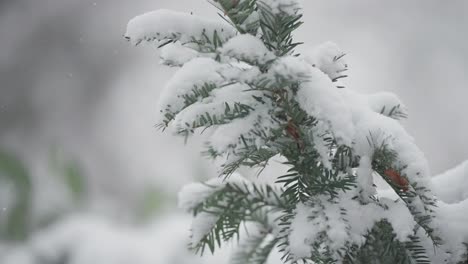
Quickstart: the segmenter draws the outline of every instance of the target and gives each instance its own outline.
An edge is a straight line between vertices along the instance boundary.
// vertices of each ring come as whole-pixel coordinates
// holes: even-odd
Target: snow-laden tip
[[[162,9],[152,11],[135,17],[129,21],[125,35],[125,37],[134,44],[138,44],[142,41],[163,40],[165,39],[180,40],[182,43],[194,40],[202,39],[204,33],[211,38],[215,32],[224,42],[236,34],[234,29],[225,23],[216,20],[212,20],[190,14]]]
[[[275,58],[274,54],[266,48],[265,44],[258,38],[252,35],[248,34],[243,34],[235,37],[226,42],[220,50],[223,55],[235,58],[244,61],[255,63],[263,64]]]
[[[307,62],[315,67],[316,67],[326,74],[333,80],[343,75],[343,71],[344,73],[347,69],[347,64],[343,57],[345,56],[345,53],[340,49],[338,45],[332,42],[326,42],[314,47],[310,48],[305,51],[302,55]]]

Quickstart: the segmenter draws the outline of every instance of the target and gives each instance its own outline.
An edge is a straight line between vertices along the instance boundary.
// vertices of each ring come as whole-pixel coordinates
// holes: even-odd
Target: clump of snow
[[[398,155],[398,159],[394,165],[397,168],[403,168],[402,173],[408,177],[411,182],[415,182],[422,186],[428,186],[430,173],[428,164],[423,154],[415,144],[413,138],[407,134],[403,127],[395,120],[371,111],[361,111],[357,113],[361,116],[356,122],[356,129],[354,145],[358,155],[365,156],[372,156],[375,147],[379,147],[385,144],[390,149],[395,151]]]
[[[381,220],[386,219],[392,226],[397,240],[404,242],[409,240],[409,236],[413,235],[415,227],[417,225],[407,206],[403,201],[399,200],[396,201],[387,199],[380,199],[381,203],[389,208],[381,216]]]
[[[292,56],[287,56],[279,58],[269,69],[269,74],[271,74],[274,80],[274,76],[280,76],[285,79],[289,79],[299,81],[304,80],[311,75],[311,69],[310,65],[309,65],[299,58]]]
[[[312,200],[311,205],[299,204],[295,211],[295,216],[291,224],[291,232],[289,236],[290,251],[296,259],[306,258],[311,256],[312,248],[312,244],[319,243],[319,251],[327,249],[336,254],[345,244],[349,239],[349,228],[348,223],[344,221],[341,208],[339,204],[331,202],[323,201],[319,198]]]
[[[176,43],[172,43],[165,46],[161,48],[161,52],[160,55],[162,63],[171,66],[181,66],[198,56],[198,53],[194,50],[190,48],[183,46],[181,43],[177,42]]]
[[[280,14],[293,15],[297,14],[298,11],[302,9],[302,1],[300,0],[260,0],[259,2],[269,8],[273,14]]]
[[[452,204],[447,204],[443,202],[439,202],[436,211],[437,215],[436,219],[437,227],[445,243],[442,246],[442,251],[444,249],[453,253],[448,256],[450,261],[447,263],[458,263],[463,260],[460,258],[466,253],[467,247],[462,243],[468,243],[468,198],[458,203]]]
[[[392,117],[392,115],[405,116],[407,115],[407,110],[405,106],[401,101],[395,94],[387,92],[379,92],[367,96],[367,100],[370,107],[374,112],[380,113],[387,116]]]
[[[370,158],[366,156],[362,156],[360,159],[359,166],[356,172],[357,176],[356,181],[358,185],[362,190],[364,192],[360,195],[365,199],[366,199],[376,194],[376,190],[374,186],[372,185],[374,184],[373,179],[373,171],[372,167],[371,160]]]
[[[291,223],[291,230],[288,238],[289,242],[289,247],[291,254],[293,254],[296,259],[303,258],[310,256],[311,252],[311,245],[314,240],[310,240],[315,237],[317,231],[313,229],[311,224],[309,220],[310,215],[309,214],[308,209],[311,209],[302,204],[298,204],[295,212],[295,216]]]
[[[362,157],[365,156],[372,157],[376,148],[385,145],[398,154],[398,159],[394,165],[395,169],[400,168],[405,168],[401,171],[412,183],[416,183],[420,186],[430,187],[429,176],[430,178],[430,170],[426,159],[423,153],[416,145],[413,138],[408,134],[400,123],[396,120],[380,113],[380,111],[374,111],[369,103],[372,99],[372,95],[366,95],[360,94],[350,89],[338,89],[331,87],[331,89],[321,88],[322,94],[313,92],[299,96],[298,101],[307,100],[301,97],[316,97],[321,98],[331,106],[336,105],[337,100],[330,100],[333,98],[339,98],[340,102],[345,104],[343,110],[336,111],[340,108],[330,109],[326,113],[341,113],[342,117],[348,115],[343,121],[344,124],[350,122],[351,124],[345,134],[350,137],[348,142],[352,142],[351,145],[357,155]],[[390,95],[383,95],[379,94],[373,98],[396,98]],[[395,100],[379,100],[385,103],[391,102],[390,105],[396,102]],[[310,104],[305,103],[306,107]],[[333,114],[329,119],[332,120]]]
[[[244,62],[238,61],[229,60],[222,62],[230,67],[223,68],[221,74],[225,79],[227,83],[237,82],[242,83],[250,83],[254,81],[261,74],[259,68],[256,66],[252,66]]]
[[[178,40],[183,43],[190,42],[194,40],[203,40],[205,35],[212,38],[216,32],[223,42],[236,35],[234,29],[226,23],[223,23],[218,20],[212,20],[189,14],[162,9],[153,11],[143,14],[136,17],[129,21],[125,35],[133,44],[137,44],[143,41],[164,40],[169,39],[174,40]]]
[[[161,117],[164,118],[164,114],[169,113],[173,114],[177,113],[183,109],[185,105],[183,96],[192,93],[192,90],[196,87],[201,87],[206,84],[213,84],[217,85],[223,82],[222,76],[218,73],[223,66],[221,64],[210,58],[195,58],[187,63],[180,69],[177,71],[167,84],[162,93],[159,99],[159,109],[162,114]]]
[[[260,107],[253,111],[247,116],[243,118],[238,118],[227,124],[218,126],[214,131],[209,141],[209,144],[212,149],[219,153],[229,154],[235,154],[244,148],[244,140],[255,144],[260,149],[265,143],[261,138],[257,136],[257,131],[262,131],[267,134],[273,129],[277,128],[278,124],[272,120],[267,108]],[[231,156],[235,159],[235,155]]]
[[[310,75],[309,79],[301,84],[296,96],[296,99],[303,110],[307,112],[310,115],[315,117],[330,128],[328,130],[332,133],[339,143],[350,146],[352,142],[355,132],[355,130],[349,105],[347,104],[346,99],[341,96],[339,90],[335,87],[330,79],[323,73],[316,68],[310,67]]]
[[[301,83],[296,95],[296,99],[303,110],[312,116],[316,117],[326,127],[321,129],[330,131],[341,144],[351,145],[354,134],[354,126],[350,109],[346,99],[341,95],[339,90],[335,86],[330,78],[318,69],[313,67],[300,58],[292,56],[288,56],[277,59],[268,72],[274,76],[280,76],[285,79],[290,80],[295,80]]]
[[[219,220],[219,216],[213,213],[201,212],[195,216],[192,222],[191,233],[191,243],[194,245],[198,244],[204,237],[210,233],[215,226],[217,221]]]
[[[224,180],[221,178],[214,178],[204,183],[192,183],[185,186],[181,190],[178,195],[178,201],[179,207],[183,209],[188,211],[192,210],[197,206],[202,203],[211,195],[220,190],[226,186],[226,184],[234,184],[238,186],[242,186],[248,182],[244,177],[237,173],[233,173],[228,179]]]
[[[223,55],[235,58],[244,61],[255,64],[264,64],[269,61],[274,60],[275,56],[272,52],[268,50],[262,41],[258,38],[249,34],[243,34],[232,38],[220,48],[220,51]]]
[[[302,55],[307,62],[311,65],[316,67],[329,76],[329,78],[333,80],[343,75],[343,72],[347,70],[348,67],[343,57],[345,54],[341,50],[335,43],[331,42],[326,42],[318,46],[305,51]]]
[[[317,197],[312,200],[311,204],[299,204],[295,210],[295,216],[292,221],[290,232],[288,238],[290,251],[296,259],[311,257],[312,245],[316,242],[321,243],[319,251],[327,249],[331,251],[333,255],[336,259],[340,259],[340,251],[351,244],[360,246],[365,243],[367,234],[376,223],[383,220],[387,220],[392,226],[398,240],[404,242],[409,240],[409,236],[413,234],[413,231],[416,224],[404,203],[400,201],[396,202],[386,199],[381,199],[382,206],[373,203],[363,204],[353,199],[349,192],[336,201],[330,201],[328,197]]]
[[[185,185],[178,194],[178,203],[179,207],[187,211],[191,211],[200,204],[204,202],[206,199],[224,186],[220,178],[214,178],[204,184],[200,183],[193,183]]]
[[[439,199],[446,203],[457,203],[468,199],[468,160],[455,167],[445,172],[435,176],[432,180],[433,186],[434,191]]]

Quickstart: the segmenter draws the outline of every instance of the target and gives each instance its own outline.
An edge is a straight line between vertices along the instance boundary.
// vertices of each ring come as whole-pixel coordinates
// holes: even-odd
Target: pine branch
[[[431,262],[428,256],[425,248],[421,245],[421,241],[419,237],[415,235],[411,236],[410,237],[410,241],[405,243],[405,248],[410,252],[412,259],[416,261],[417,264],[431,264]]]
[[[289,202],[294,204],[300,202],[305,202],[316,195],[326,194],[333,198],[337,196],[339,192],[350,190],[355,186],[355,176],[345,172],[345,169],[340,167],[336,170],[326,168],[321,162],[320,156],[307,140],[305,140],[305,150],[300,150],[293,145],[289,144],[284,145],[281,153],[289,160],[286,164],[291,166],[287,174],[279,177],[277,182],[284,184],[285,191],[283,195],[288,198]],[[340,151],[336,152],[335,160],[345,163],[344,156],[350,154],[340,148]]]
[[[196,16],[192,14],[188,14],[165,10],[157,10],[136,17],[129,22],[125,36],[126,39],[136,45],[144,41],[149,42],[156,42],[159,49],[170,43],[180,42],[183,45],[202,53],[208,52],[212,53],[226,41],[235,35],[235,31],[227,26],[219,24],[215,21]]]
[[[262,38],[265,44],[270,50],[275,52],[278,57],[292,53],[294,49],[303,43],[297,42],[293,42],[292,33],[304,23],[301,20],[303,14],[298,14],[292,15],[284,13],[277,14],[273,13],[270,7],[260,0],[257,4],[260,15],[260,27],[263,33]]]
[[[384,106],[380,112],[380,114],[387,116],[396,120],[399,120],[404,119],[408,117],[401,105],[395,105],[397,106],[393,106],[387,113],[387,110],[385,106]]]
[[[248,145],[245,140],[244,147],[240,151],[236,153],[238,158],[222,166],[222,171],[220,176],[227,178],[240,168],[240,167],[245,166],[252,168],[260,168],[260,172],[266,167],[270,159],[278,154],[277,152],[271,149],[266,148],[262,148],[258,149],[255,145]],[[212,156],[216,157],[221,154],[217,153]]]
[[[239,235],[239,230],[241,223],[249,221],[258,221],[257,213],[262,210],[273,211],[280,211],[287,207],[287,204],[280,195],[280,191],[268,185],[260,186],[249,183],[234,183],[230,182],[225,184],[225,186],[215,192],[192,210],[195,216],[203,212],[216,216],[217,220],[210,232],[204,236],[200,241],[196,241],[191,247],[197,252],[203,253],[207,246],[212,253],[216,246],[220,246],[222,241],[227,241]]]
[[[223,45],[226,41],[222,39],[219,35],[218,31],[213,31],[212,35],[210,35],[204,30],[202,33],[200,38],[192,37],[191,40],[186,42],[182,43],[184,46],[191,47],[197,47],[195,48],[198,52],[203,53],[216,53],[216,52],[218,48],[223,46]],[[174,42],[178,40],[170,39],[168,41]]]
[[[244,1],[236,0],[208,0],[212,5],[216,7],[223,13],[218,15],[235,27],[239,33],[244,34],[246,33],[254,35],[256,34],[259,27],[258,21],[252,21],[247,24],[248,20],[256,10],[256,0],[242,0]]]
[[[230,264],[243,264],[247,263],[252,264],[265,264],[271,252],[279,240],[273,236],[270,231],[269,233],[268,226],[262,226],[257,224],[257,230],[252,230],[248,231],[247,237],[241,241],[239,245],[231,257]]]
[[[413,260],[407,250],[406,246],[397,240],[392,228],[391,224],[386,221],[382,221],[375,224],[374,226],[366,236],[366,241],[364,245],[359,248],[355,244],[348,253],[345,262],[351,264],[392,264],[396,263],[403,264],[413,264]]]
[[[184,127],[178,129],[177,133],[182,134],[193,133],[195,129],[203,127],[206,128],[216,125],[226,124],[230,122],[235,119],[240,118],[246,117],[254,109],[249,105],[238,102],[233,103],[231,107],[229,103],[224,102],[225,110],[223,114],[218,115],[207,112],[201,114],[196,117],[191,124],[186,123]]]
[[[434,208],[437,205],[435,199],[430,195],[429,191],[426,187],[417,185],[417,183],[409,182],[407,178],[400,172],[405,168],[397,166],[398,154],[389,148],[385,142],[382,142],[380,146],[375,146],[371,139],[368,140],[374,145],[375,150],[372,162],[372,166],[377,173],[383,176],[384,180],[391,186],[398,195],[407,205],[417,224],[422,227],[435,246],[441,245],[442,241],[435,233],[432,227],[432,223]],[[392,171],[398,176],[397,179],[389,175],[388,171]],[[422,206],[423,212],[418,208]],[[403,182],[404,186],[401,186]]]

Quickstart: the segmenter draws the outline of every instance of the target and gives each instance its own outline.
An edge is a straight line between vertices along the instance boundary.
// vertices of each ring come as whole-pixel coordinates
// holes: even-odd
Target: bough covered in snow
[[[212,0],[212,4],[219,9],[223,20],[214,21],[192,15],[164,10],[159,10],[139,16],[130,21],[126,36],[134,45],[144,41],[154,43],[163,49],[161,57],[165,64],[181,67],[167,85],[160,99],[160,127],[186,137],[199,131],[208,134],[206,154],[215,159],[224,161],[220,170],[221,178],[207,183],[190,185],[182,190],[180,197],[181,206],[194,214],[191,248],[203,253],[207,249],[213,251],[224,242],[238,237],[244,224],[250,232],[239,240],[238,252],[233,255],[232,263],[266,263],[271,250],[277,249],[283,253],[283,262],[333,263],[461,263],[466,260],[468,236],[468,205],[466,193],[457,192],[457,199],[451,199],[447,184],[438,189],[439,177],[432,181],[426,158],[398,121],[407,116],[406,108],[395,95],[388,93],[365,95],[344,87],[341,82],[348,67],[343,53],[336,44],[327,42],[298,55],[294,49],[301,44],[293,41],[292,32],[301,25],[301,4],[296,0]],[[240,167],[265,168],[272,158],[284,160],[285,173],[269,184],[246,179],[236,173]],[[381,177],[389,186],[392,193],[379,191],[373,181]],[[453,176],[451,184],[466,181],[466,177]],[[433,190],[443,196],[443,202],[437,200]]]

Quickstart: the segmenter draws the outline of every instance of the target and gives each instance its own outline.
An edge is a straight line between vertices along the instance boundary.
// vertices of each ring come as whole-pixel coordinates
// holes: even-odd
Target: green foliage
[[[197,50],[200,52],[205,53],[212,53],[214,52],[225,43],[223,41],[220,37],[219,34],[215,29],[212,36],[210,36],[205,32],[203,32],[202,37],[201,39],[197,39],[193,37],[192,36],[192,41],[188,43],[194,44],[197,46]]]
[[[202,99],[205,98],[209,97],[211,92],[212,91],[217,88],[218,88],[216,84],[207,82],[200,86],[195,85],[190,93],[185,94],[181,97],[184,99],[184,104],[182,109],[181,110],[180,108],[178,112],[171,112],[166,109],[164,119],[162,124],[157,124],[157,127],[159,127],[163,129],[167,127],[169,123],[170,122],[174,119],[175,115],[179,112]],[[163,110],[161,110],[161,113],[163,113]]]
[[[383,220],[375,224],[373,228],[366,236],[366,242],[360,248],[354,245],[345,258],[344,264],[391,264],[395,263],[404,264],[411,264],[415,263],[420,264],[430,264],[431,262],[427,255],[425,248],[421,245],[421,241],[416,235],[410,236],[410,240],[407,242],[401,242],[397,240],[392,227],[387,221]]]
[[[71,162],[67,164],[66,164],[64,169],[64,173],[63,174],[65,182],[67,185],[74,198],[74,200],[78,201],[82,199],[85,192],[85,184],[83,175],[80,168],[77,164]]]
[[[263,34],[262,37],[263,41],[270,50],[275,52],[278,57],[283,56],[291,53],[297,46],[303,44],[300,42],[293,42],[292,32],[298,28],[304,23],[301,20],[303,14],[289,15],[284,13],[280,14],[274,14],[271,10],[269,6],[260,1],[259,2],[258,7],[260,15],[260,26]]]
[[[326,194],[332,196],[337,196],[339,191],[349,190],[354,186],[354,177],[351,175],[342,176],[333,171],[321,168],[314,168],[315,172],[312,172],[312,175],[303,175],[294,173],[283,176],[277,181],[280,183],[284,182],[287,187],[291,182],[295,183],[285,193],[286,196],[293,196],[293,200],[305,200],[301,197],[308,197],[322,194]],[[288,192],[289,190],[292,195]]]
[[[36,221],[32,221],[32,216],[33,188],[31,175],[23,161],[13,155],[0,151],[0,181],[3,183],[10,183],[14,186],[13,195],[13,204],[7,208],[1,208],[0,215],[6,219],[4,225],[0,225],[0,240],[15,241],[21,241],[27,239],[32,232],[57,220],[63,212],[53,212]],[[57,152],[52,152],[51,160],[50,164],[53,170],[67,188],[77,205],[81,203],[86,193],[86,189],[85,178],[77,162],[71,161],[64,162],[59,156]]]
[[[231,175],[242,166],[246,166],[252,168],[256,167],[260,169],[260,173],[267,165],[269,160],[278,153],[266,148],[261,148],[259,149],[255,146],[247,144],[246,140],[243,140],[244,146],[237,154],[237,158],[233,161],[223,165],[221,175],[227,178]],[[221,155],[220,153],[216,153],[209,149],[206,154],[213,155],[216,157]]]
[[[382,221],[375,224],[372,230],[367,235],[365,244],[359,248],[355,245],[345,258],[345,263],[354,264],[391,264],[395,263],[408,264],[412,264],[413,262],[409,254],[407,254],[407,249],[405,245],[397,240],[391,225],[387,221]]]
[[[224,114],[219,115],[213,114],[206,112],[202,115],[201,115],[190,124],[186,124],[186,128],[182,128],[177,132],[181,134],[185,134],[189,132],[193,133],[194,129],[202,127],[209,127],[215,125],[226,124],[235,119],[245,117],[254,109],[250,106],[242,103],[236,102],[232,105],[226,102],[225,103],[225,109]]]
[[[245,183],[226,183],[223,188],[217,190],[194,208],[192,213],[196,216],[203,212],[217,216],[217,220],[211,231],[202,238],[197,244],[190,245],[195,251],[203,253],[207,246],[211,252],[214,252],[216,246],[221,246],[221,242],[226,241],[238,236],[241,224],[245,221],[250,221],[259,223],[265,225],[263,219],[258,217],[259,210],[271,210],[275,211],[282,210],[286,207],[286,203],[280,195],[279,191],[268,185],[261,186]]]
[[[63,178],[59,180],[64,182],[74,201],[74,202],[78,204],[82,202],[85,197],[87,188],[84,174],[80,165],[76,160],[69,160],[64,158],[65,155],[58,149],[55,148],[51,150],[50,163],[52,170],[58,177]]]
[[[256,10],[256,0],[246,0],[242,1],[234,0],[215,0],[209,1],[223,13],[219,13],[220,17],[225,20],[238,30],[241,34],[248,33],[254,35],[256,34],[259,27],[259,22],[255,20],[249,22],[248,19]],[[227,20],[224,16],[228,16]],[[216,5],[217,2],[220,5]]]
[[[282,243],[279,246],[284,253],[284,259],[294,263],[300,263],[301,261],[305,263],[324,263],[328,264],[335,263],[340,260],[335,258],[334,254],[335,252],[329,246],[332,241],[331,237],[330,239],[327,234],[333,227],[327,223],[327,230],[319,232],[313,241],[311,241],[310,248],[311,246],[310,255],[308,258],[297,259],[289,250],[290,242],[289,238],[286,235],[281,238]],[[308,220],[317,220],[326,223],[329,219],[325,212],[327,204],[315,197],[311,197],[306,204],[311,210],[311,214],[308,215]],[[291,225],[291,221],[295,216],[292,212],[282,219],[282,223],[286,228],[282,231],[288,234],[288,230]],[[347,209],[341,207],[339,210],[339,218],[341,222],[345,222],[347,225]],[[348,248],[344,247],[339,249],[337,253],[343,258]],[[332,199],[326,202],[337,205],[337,201]],[[349,231],[349,227],[347,231]]]
[[[7,214],[5,226],[0,226],[0,238],[3,238],[7,240],[22,240],[27,237],[30,227],[29,218],[30,220],[31,199],[30,195],[32,189],[30,176],[24,164],[16,157],[0,151],[0,180],[7,182],[11,182],[14,186],[15,190],[14,204],[9,208],[1,208],[0,214]]]
[[[156,187],[152,187],[146,189],[141,196],[141,200],[139,203],[139,207],[136,212],[139,220],[146,221],[151,219],[155,216],[159,214],[164,207],[164,205],[169,199],[165,193],[165,192]]]

